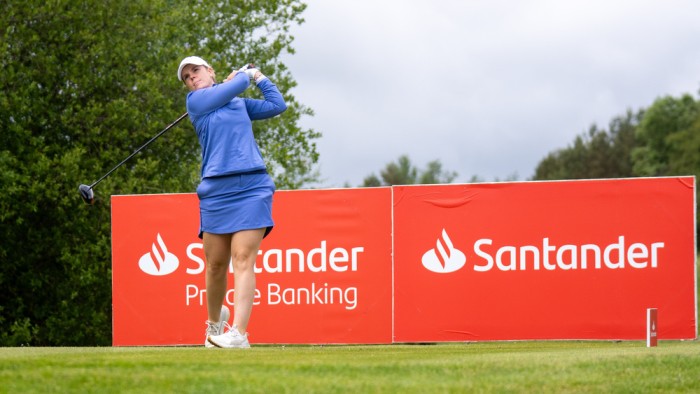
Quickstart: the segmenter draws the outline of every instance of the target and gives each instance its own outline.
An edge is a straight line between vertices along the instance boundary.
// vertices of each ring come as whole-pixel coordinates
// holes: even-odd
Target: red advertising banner
[[[609,339],[642,340],[646,338],[646,309],[655,307],[661,317],[657,329],[659,339],[694,339],[697,335],[695,252],[695,180],[691,177],[667,178],[504,183],[428,186],[398,186],[393,188],[394,244],[394,342],[415,342],[554,339]]]
[[[256,264],[256,296],[249,330],[251,343],[390,343],[392,326],[391,281],[391,188],[386,188],[328,190],[280,191],[275,194],[273,209],[275,228],[262,244]],[[173,194],[169,195],[112,196],[113,280],[113,342],[114,346],[203,344],[206,318],[205,261],[201,241],[197,236],[199,225],[198,201],[195,194]],[[233,272],[231,274],[226,302],[233,311]]]
[[[415,186],[384,188],[288,191],[276,192],[273,210],[276,227],[262,243],[256,264],[257,289],[250,329],[252,343],[374,343],[551,339],[608,339],[641,340],[647,337],[646,311],[652,307],[662,318],[652,324],[657,339],[693,339],[697,337],[695,221],[695,179],[691,177]],[[199,227],[198,202],[195,194],[112,196],[113,286],[113,345],[203,345],[206,314],[205,261],[201,241],[196,235]],[[225,303],[233,309],[232,271]]]

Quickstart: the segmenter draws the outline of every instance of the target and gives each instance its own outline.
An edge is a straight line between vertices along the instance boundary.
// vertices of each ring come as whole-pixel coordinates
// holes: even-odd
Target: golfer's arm
[[[225,105],[237,96],[244,92],[250,83],[248,76],[243,72],[239,72],[229,81],[207,88],[194,91],[189,93],[187,101],[187,110],[190,114],[199,115],[211,112]]]
[[[280,114],[286,110],[287,108],[286,104],[282,95],[274,83],[266,78],[256,84],[264,96],[264,100],[246,99],[246,107],[251,120],[258,120],[273,117]]]

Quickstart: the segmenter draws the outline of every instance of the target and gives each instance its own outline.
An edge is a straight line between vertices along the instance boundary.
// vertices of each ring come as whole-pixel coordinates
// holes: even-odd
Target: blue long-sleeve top
[[[263,94],[264,100],[237,97],[250,85],[249,77],[243,72],[239,72],[229,81],[206,88],[188,92],[186,106],[191,121],[195,128],[202,150],[202,165],[201,172],[202,178],[236,174],[265,169],[265,164],[253,134],[252,121],[273,117],[285,111],[287,107],[281,94],[275,84],[265,77],[257,85]]]

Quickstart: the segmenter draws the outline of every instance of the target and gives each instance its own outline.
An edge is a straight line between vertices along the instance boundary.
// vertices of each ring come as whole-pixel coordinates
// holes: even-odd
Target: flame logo
[[[159,232],[157,235],[157,243],[160,248],[156,247],[156,243],[152,243],[152,251],[143,255],[139,261],[139,266],[141,270],[147,274],[157,276],[162,276],[167,275],[173,272],[178,268],[179,262],[178,258],[173,254],[168,252],[167,248]]]
[[[466,257],[464,253],[454,247],[451,240],[443,228],[441,236],[436,242],[436,248],[431,249],[424,254],[422,258],[422,263],[424,267],[430,271],[438,273],[448,273],[456,271],[463,267],[466,262]]]

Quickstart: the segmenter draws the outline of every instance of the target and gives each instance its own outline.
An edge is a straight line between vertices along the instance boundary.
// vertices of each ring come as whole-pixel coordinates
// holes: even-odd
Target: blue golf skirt
[[[200,225],[199,238],[202,238],[204,232],[215,234],[228,234],[246,230],[265,228],[265,237],[269,234],[274,225],[272,218],[272,198],[275,191],[274,182],[264,169],[259,171],[216,177],[204,178],[197,188],[197,193],[200,203]]]

